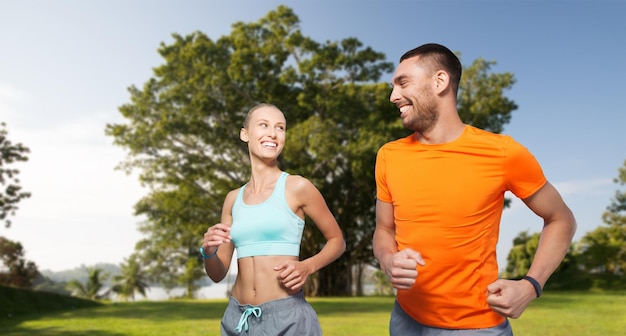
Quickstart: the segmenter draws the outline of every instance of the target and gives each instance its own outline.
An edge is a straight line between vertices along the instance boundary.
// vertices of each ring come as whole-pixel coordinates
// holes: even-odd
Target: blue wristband
[[[529,281],[531,283],[535,290],[537,298],[539,298],[540,297],[542,293],[542,289],[538,281],[533,278],[529,276],[524,276],[522,279]]]
[[[201,254],[204,259],[208,259],[214,257],[217,253],[217,251],[219,247],[214,251],[215,252],[209,255],[206,255],[204,250],[202,245],[201,247],[200,245],[200,249],[199,249]]]

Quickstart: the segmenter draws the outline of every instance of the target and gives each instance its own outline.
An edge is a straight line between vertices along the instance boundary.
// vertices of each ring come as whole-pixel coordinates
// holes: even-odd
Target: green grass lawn
[[[87,335],[91,336],[136,335],[161,335],[165,336],[180,335],[219,335],[219,322],[226,305],[225,300],[192,300],[144,301],[125,303],[108,303],[92,307],[20,315],[9,318],[5,316],[0,316],[0,335],[6,336],[31,335]],[[537,335],[546,336],[625,335],[626,325],[626,292],[593,293],[549,292],[531,304],[520,319],[511,321],[516,336]],[[357,298],[308,298],[318,315],[325,335],[387,335],[389,314],[393,305],[393,297],[361,297]]]

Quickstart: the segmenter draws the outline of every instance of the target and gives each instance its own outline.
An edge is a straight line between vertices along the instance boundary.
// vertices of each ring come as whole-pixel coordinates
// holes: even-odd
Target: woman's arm
[[[202,246],[206,255],[211,257],[204,259],[204,266],[207,274],[215,283],[223,280],[227,273],[231,262],[234,251],[234,247],[230,233],[230,228],[232,224],[232,209],[238,190],[233,190],[227,194],[222,209],[221,222],[210,227],[204,235]]]
[[[326,243],[322,249],[316,254],[302,261],[288,261],[274,267],[275,271],[279,272],[278,276],[283,285],[292,290],[300,289],[305,283],[309,276],[339,258],[345,250],[345,243],[342,232],[335,218],[329,209],[323,197],[319,191],[308,179],[295,175],[288,176],[286,194],[287,200],[291,207],[296,209],[296,213],[304,218],[307,216],[313,221],[326,239]]]

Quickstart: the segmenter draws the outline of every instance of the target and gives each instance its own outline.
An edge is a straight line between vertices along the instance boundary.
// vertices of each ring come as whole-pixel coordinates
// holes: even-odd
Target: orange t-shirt
[[[523,199],[532,195],[547,182],[539,163],[528,150],[509,136],[495,134],[467,125],[463,134],[456,140],[445,144],[431,145],[418,143],[415,134],[386,144],[378,151],[376,163],[377,200],[393,204],[397,246],[399,250],[410,248],[421,253],[427,265],[418,267],[416,283],[408,290],[397,290],[397,301],[404,310],[418,322],[429,326],[452,329],[472,329],[493,327],[503,322],[505,318],[490,309],[487,303],[487,286],[499,278],[496,251],[505,190]]]

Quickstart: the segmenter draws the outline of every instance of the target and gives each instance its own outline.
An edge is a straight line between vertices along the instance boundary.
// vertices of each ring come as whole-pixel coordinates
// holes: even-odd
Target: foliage
[[[108,278],[108,274],[102,272],[102,270],[97,268],[89,268],[88,271],[88,278],[86,283],[84,284],[77,280],[71,280],[67,283],[66,288],[71,291],[73,296],[94,300],[99,299],[105,298],[109,296],[109,291],[103,291],[103,284],[106,280]]]
[[[42,291],[46,292],[55,293],[61,295],[71,296],[71,292],[67,290],[66,285],[67,287],[67,282],[56,282],[50,278],[41,274],[33,281],[33,289],[37,291]]]
[[[538,245],[540,234],[536,233],[529,235],[527,231],[523,231],[514,238],[512,247],[507,258],[507,265],[505,271],[502,275],[502,277],[510,279],[519,279],[526,275],[532,263]]]
[[[147,275],[141,267],[141,265],[136,255],[133,255],[125,261],[126,262],[121,264],[121,273],[113,278],[116,284],[112,287],[111,291],[127,301],[129,299],[134,300],[136,292],[140,294],[146,299],[146,291],[149,287],[147,280]]]
[[[487,61],[481,58],[479,58],[473,61],[472,65],[463,69],[463,73],[459,87],[458,100],[458,109],[461,119],[466,123],[496,133],[500,133],[504,130],[504,125],[510,122],[512,111],[516,110],[518,106],[504,95],[504,91],[509,89],[514,85],[515,81],[514,75],[508,72],[500,73],[495,73],[491,72],[491,66],[498,64],[494,61]]]
[[[141,88],[129,87],[130,102],[119,108],[127,123],[107,125],[106,134],[114,138],[114,144],[128,149],[128,158],[118,167],[127,171],[139,170],[141,183],[151,188],[149,193],[136,204],[134,212],[147,218],[138,229],[147,236],[137,244],[136,249],[153,280],[169,286],[185,285],[191,297],[198,279],[204,275],[198,247],[207,228],[220,220],[221,206],[227,192],[244,184],[251,175],[246,145],[237,140],[247,109],[260,102],[273,103],[283,111],[288,121],[287,144],[279,162],[283,170],[309,178],[321,191],[342,229],[346,242],[346,251],[340,259],[316,273],[306,290],[311,295],[351,295],[356,278],[367,266],[376,264],[371,248],[371,239],[375,225],[374,204],[375,197],[374,168],[376,152],[384,142],[409,134],[402,126],[394,105],[389,103],[389,84],[378,82],[381,76],[393,70],[393,64],[386,61],[384,54],[363,46],[356,37],[321,43],[303,35],[299,28],[299,18],[288,7],[280,6],[255,23],[233,23],[231,33],[214,41],[200,31],[187,36],[173,35],[173,44],[162,44],[158,51],[166,63],[154,69],[154,76]],[[512,76],[488,74],[490,62],[479,62],[471,66],[464,80],[477,86],[484,77],[494,89],[468,90],[463,95],[461,110],[476,126],[498,131],[516,105],[500,96],[513,82]],[[301,247],[301,256],[305,258],[319,251],[324,243],[323,237],[308,219]],[[476,98],[476,94],[485,95],[485,100]]]
[[[3,121],[0,125],[0,184],[2,188],[0,191],[0,221],[4,221],[7,228],[11,227],[11,222],[7,217],[14,214],[18,208],[17,204],[23,199],[31,197],[31,193],[23,191],[18,178],[19,170],[14,168],[8,168],[7,166],[20,161],[27,161],[29,156],[25,155],[31,151],[26,147],[20,143],[14,144],[8,139],[8,132],[6,129],[6,125]]]
[[[518,234],[513,240],[513,245],[507,257],[507,265],[504,272],[501,275],[502,278],[511,279],[520,279],[527,274],[532,263],[537,249],[540,237],[540,233],[529,234],[527,230]],[[562,290],[566,289],[570,290],[575,289],[588,289],[592,286],[589,277],[585,274],[580,272],[577,262],[577,259],[572,245],[561,263],[546,283],[544,289]]]
[[[394,295],[394,288],[386,274],[381,270],[377,269],[373,275],[375,286],[375,294],[385,296]]]
[[[24,251],[21,243],[12,241],[0,236],[0,285],[4,285],[25,288],[31,288],[34,280],[40,274],[35,263],[24,258]]]
[[[602,288],[626,288],[626,190],[617,190],[614,197],[607,209],[601,216],[605,226],[600,226],[582,237],[577,247],[581,266],[587,273],[592,274],[596,281],[596,285]],[[626,184],[626,160],[623,165],[619,170],[618,177],[613,181],[622,187]]]
[[[572,244],[569,249],[563,260],[547,281],[544,287],[545,290],[587,290],[593,288],[593,280],[590,274],[581,271],[580,261],[575,249],[575,244]]]

